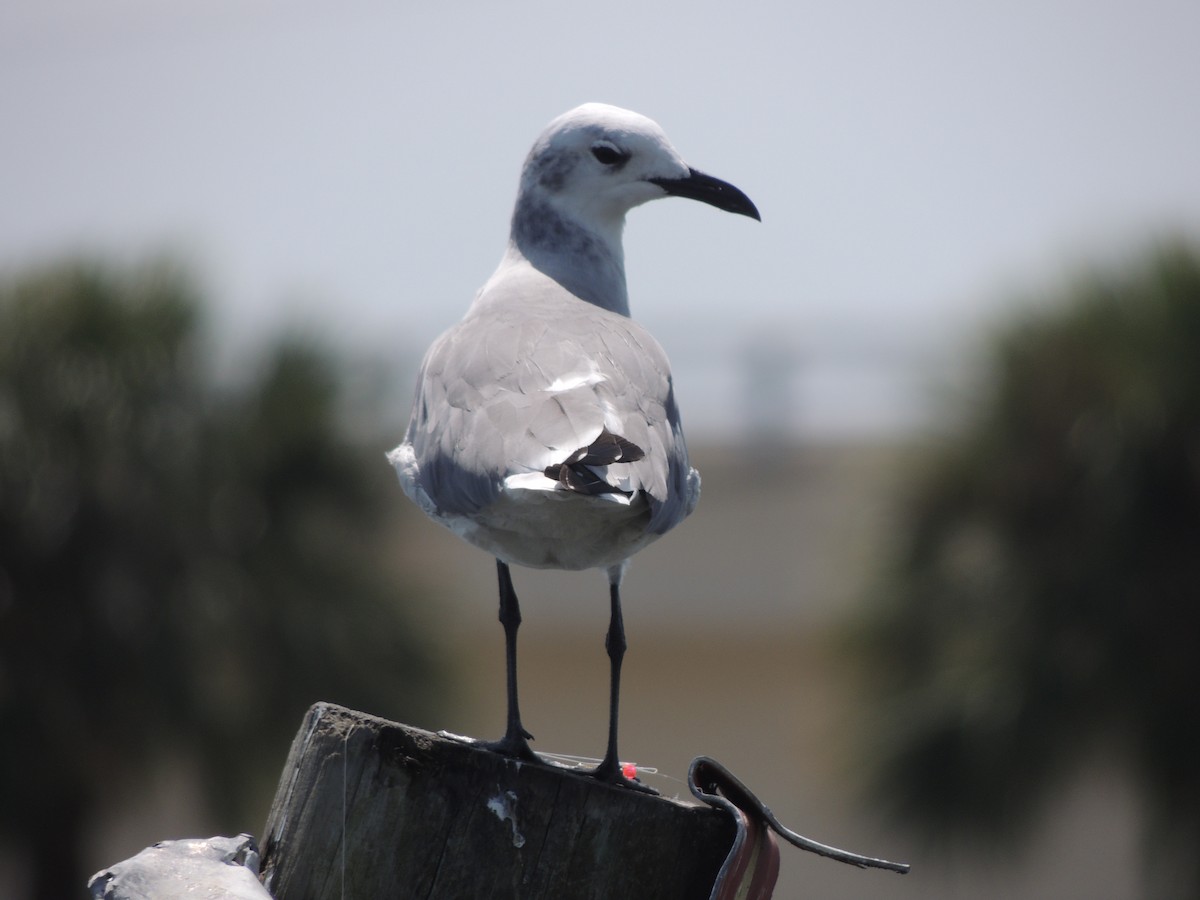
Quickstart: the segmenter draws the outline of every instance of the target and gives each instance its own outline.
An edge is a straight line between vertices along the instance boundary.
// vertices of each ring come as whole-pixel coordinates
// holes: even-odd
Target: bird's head
[[[601,227],[619,225],[627,211],[650,200],[668,196],[680,196],[699,200],[721,209],[759,219],[759,212],[747,196],[734,186],[691,168],[674,148],[661,128],[653,120],[622,108],[590,102],[569,111],[552,121],[534,144],[526,160],[520,183],[523,197],[543,199],[575,221]]]

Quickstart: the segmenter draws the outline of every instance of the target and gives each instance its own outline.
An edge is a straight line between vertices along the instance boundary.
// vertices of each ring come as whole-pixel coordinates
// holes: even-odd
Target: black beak
[[[659,186],[669,195],[698,200],[728,212],[745,215],[760,221],[761,217],[756,207],[747,195],[733,185],[691,168],[687,177],[674,179],[668,178],[651,178],[650,182]]]

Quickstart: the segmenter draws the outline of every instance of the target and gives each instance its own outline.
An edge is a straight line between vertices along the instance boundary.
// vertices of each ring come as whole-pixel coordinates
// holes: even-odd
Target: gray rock
[[[212,900],[271,900],[270,895],[258,881],[259,853],[254,838],[246,833],[235,838],[219,837],[158,842],[131,858],[100,871],[88,881],[92,900],[192,900],[199,896]]]

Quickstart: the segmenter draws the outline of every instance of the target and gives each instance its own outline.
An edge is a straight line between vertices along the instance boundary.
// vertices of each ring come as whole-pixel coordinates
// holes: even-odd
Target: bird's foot
[[[637,791],[657,796],[659,792],[655,789],[643,783],[634,776],[625,775],[624,767],[606,759],[595,769],[588,774],[592,777],[604,783]]]
[[[544,763],[532,749],[528,742],[533,736],[521,728],[514,731],[510,731],[501,739],[494,741],[475,740],[473,746],[519,760],[536,763]]]

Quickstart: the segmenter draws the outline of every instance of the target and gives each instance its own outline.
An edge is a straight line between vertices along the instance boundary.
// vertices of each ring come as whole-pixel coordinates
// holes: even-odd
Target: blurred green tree
[[[326,698],[391,715],[421,715],[436,683],[425,646],[404,613],[412,594],[384,567],[385,541],[397,538],[390,512],[401,505],[379,441],[364,440],[344,427],[343,374],[329,350],[296,338],[281,340],[241,383],[206,369],[198,293],[181,269],[166,263],[121,269],[72,262],[0,283],[0,834],[18,843],[32,870],[36,900],[82,895],[82,840],[98,800],[119,783],[134,793],[143,767],[168,750],[199,766],[213,818],[233,832],[257,829],[265,815],[262,783],[272,784],[306,706]]]
[[[1088,272],[1047,312],[1031,313],[999,338],[991,372],[960,430],[929,456],[903,507],[895,556],[865,631],[877,695],[872,707],[875,786],[902,821],[937,838],[975,837],[995,847],[1010,847],[1052,796],[1067,769],[1100,746],[1118,751],[1146,800],[1147,889],[1153,897],[1200,897],[1200,255],[1182,243],[1160,247],[1122,272]]]

